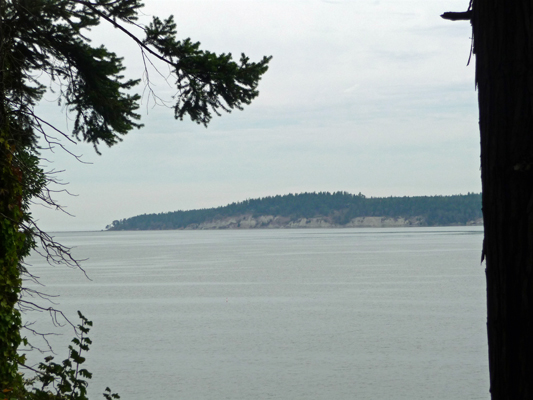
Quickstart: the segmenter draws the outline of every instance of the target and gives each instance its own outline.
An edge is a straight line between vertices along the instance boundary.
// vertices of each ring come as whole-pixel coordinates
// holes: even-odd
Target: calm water
[[[482,229],[478,227],[453,228],[214,231],[114,232],[61,233],[55,238],[72,247],[77,258],[89,258],[83,265],[92,281],[76,271],[60,267],[48,267],[36,256],[29,260],[49,293],[60,294],[59,307],[74,318],[77,309],[94,321],[88,367],[95,374],[90,387],[94,399],[108,385],[124,399],[288,399],[424,399],[488,399],[488,380],[484,267],[480,265]],[[52,338],[57,349],[66,346],[72,334],[65,328],[64,336]],[[31,315],[43,325],[47,318]]]

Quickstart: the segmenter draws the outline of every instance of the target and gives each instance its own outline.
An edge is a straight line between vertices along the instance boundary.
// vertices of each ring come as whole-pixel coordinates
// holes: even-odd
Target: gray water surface
[[[89,259],[82,264],[92,281],[85,279],[79,271],[47,266],[41,258],[31,256],[32,271],[41,277],[47,293],[60,294],[59,307],[74,319],[79,308],[94,324],[87,367],[95,374],[89,389],[93,399],[108,385],[125,400],[166,399],[383,399],[428,400],[489,399],[487,354],[484,267],[480,265],[482,227],[455,227],[451,228],[187,231],[59,233],[55,239],[72,247],[75,257]],[[66,348],[72,332],[63,328],[64,336],[53,338],[55,348]],[[43,316],[28,315],[42,324]]]

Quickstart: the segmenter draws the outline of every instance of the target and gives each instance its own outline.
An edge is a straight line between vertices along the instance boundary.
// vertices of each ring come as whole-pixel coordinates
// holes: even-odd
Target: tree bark
[[[533,281],[532,277],[533,255],[533,0],[473,0],[472,19],[476,60],[476,80],[478,91],[481,144],[482,197],[485,235],[484,250],[486,265],[488,319],[487,323],[489,354],[490,386],[492,399],[528,400],[533,398]]]

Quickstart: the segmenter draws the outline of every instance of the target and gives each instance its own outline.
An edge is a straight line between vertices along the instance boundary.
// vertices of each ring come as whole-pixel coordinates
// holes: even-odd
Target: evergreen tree
[[[492,399],[533,399],[533,308],[533,209],[533,131],[533,100],[531,89],[533,69],[532,2],[524,0],[503,3],[493,0],[473,1],[474,51],[476,55],[476,81],[478,89],[481,141],[481,162],[483,197],[483,211],[485,223],[484,251],[486,263],[487,286],[489,363]]]
[[[526,0],[503,2],[495,0],[471,0],[468,11],[460,13],[444,13],[443,18],[454,20],[470,20],[473,27],[473,51],[476,57],[476,78],[479,106],[479,121],[481,140],[481,169],[484,234],[483,257],[486,262],[489,363],[491,397],[495,400],[525,400],[533,397],[533,305],[533,111],[532,83],[533,69],[533,2]]]
[[[16,352],[23,339],[20,332],[22,319],[16,305],[21,303],[21,277],[27,270],[22,262],[39,239],[50,258],[70,262],[68,250],[55,242],[37,227],[29,211],[30,199],[37,197],[55,207],[48,188],[51,179],[39,166],[40,157],[38,140],[53,141],[51,133],[66,140],[77,140],[91,143],[97,152],[101,144],[112,146],[131,130],[142,126],[137,113],[140,96],[131,91],[140,81],[125,79],[122,74],[125,68],[120,57],[103,46],[93,46],[87,36],[89,30],[101,23],[109,24],[140,48],[144,63],[156,59],[167,64],[174,76],[176,87],[174,114],[180,120],[188,116],[194,121],[207,126],[214,114],[239,109],[248,104],[258,95],[258,82],[267,69],[270,58],[265,56],[260,62],[252,62],[243,54],[237,62],[233,60],[231,54],[216,54],[200,49],[200,44],[187,39],[178,41],[173,16],[164,19],[154,17],[147,26],[140,23],[139,18],[143,5],[139,0],[0,0],[0,390],[7,394],[15,392],[22,382],[17,366],[25,360]],[[35,114],[35,107],[46,91],[42,75],[54,83],[59,102],[74,121],[72,132],[65,132],[52,125],[44,116]],[[133,34],[132,27],[140,28],[142,38]]]

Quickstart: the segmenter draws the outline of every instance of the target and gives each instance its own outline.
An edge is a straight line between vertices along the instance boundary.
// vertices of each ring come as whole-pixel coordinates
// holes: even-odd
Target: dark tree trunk
[[[474,35],[474,51],[476,55],[476,78],[479,102],[481,143],[481,161],[485,234],[484,245],[487,285],[489,364],[492,399],[527,400],[533,399],[533,154],[533,0],[474,0],[472,20]]]

